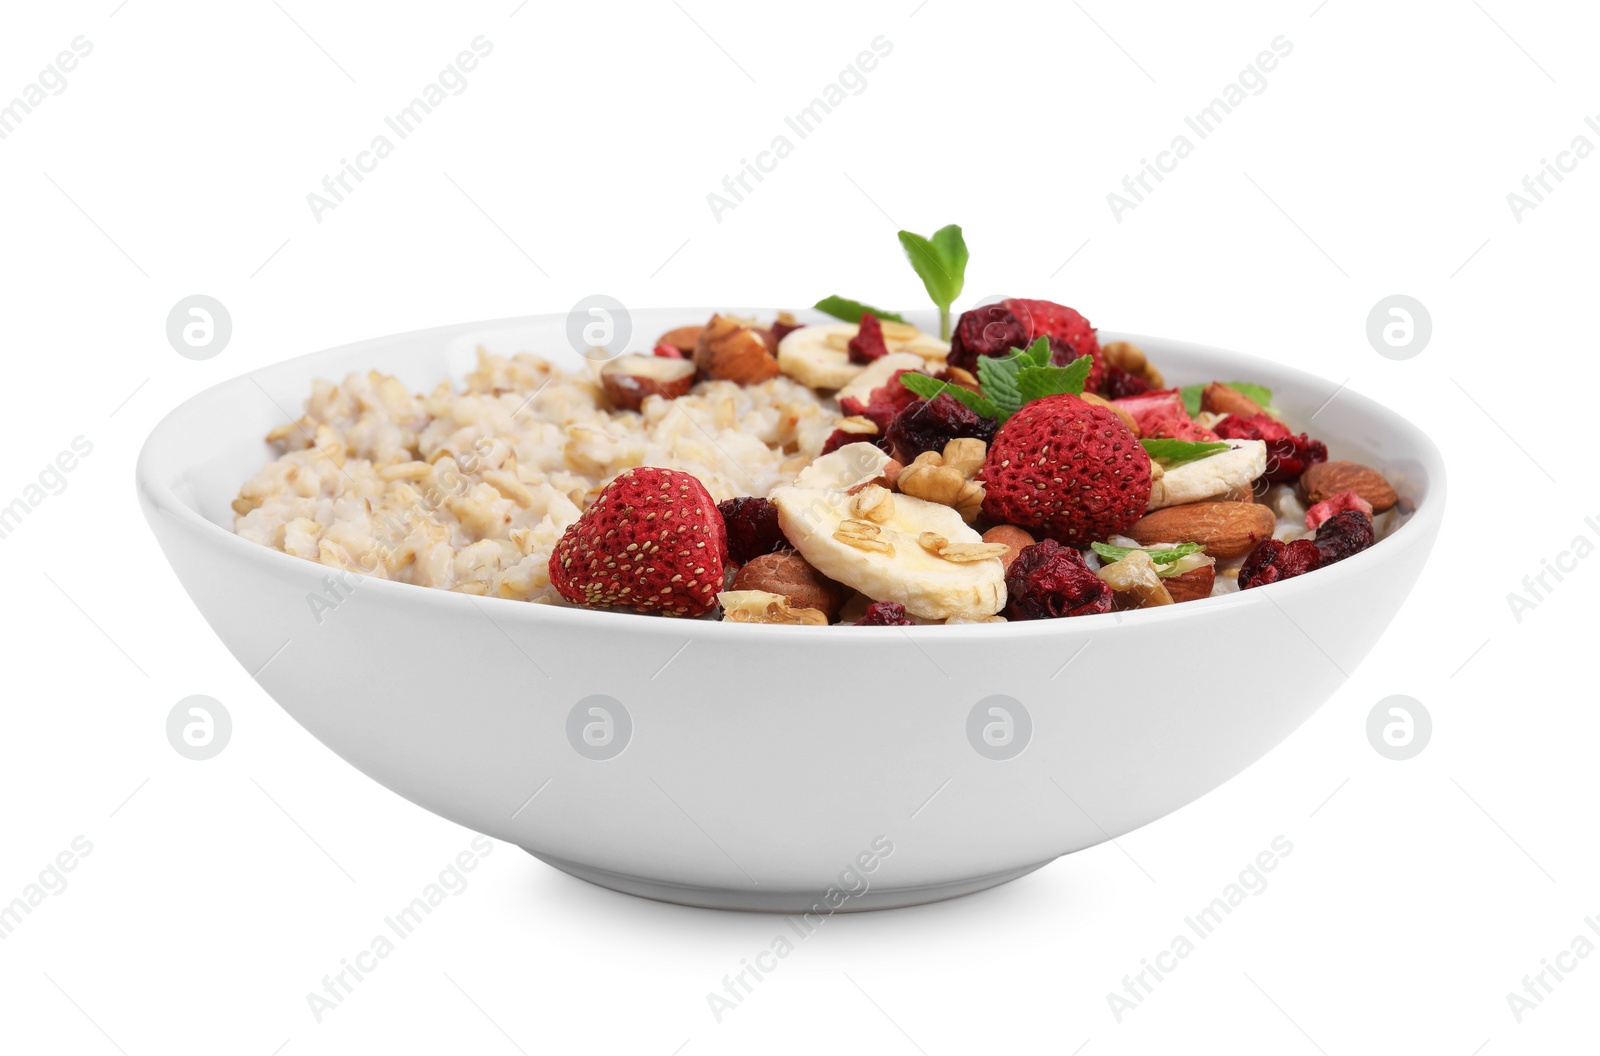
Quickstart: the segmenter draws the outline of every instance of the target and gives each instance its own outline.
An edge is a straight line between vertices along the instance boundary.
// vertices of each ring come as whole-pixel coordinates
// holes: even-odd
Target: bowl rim
[[[1288,601],[1310,591],[1333,589],[1336,577],[1357,576],[1418,546],[1429,547],[1443,519],[1447,476],[1442,454],[1428,435],[1389,407],[1344,385],[1336,388],[1335,397],[1354,402],[1365,414],[1375,414],[1411,449],[1427,476],[1426,492],[1405,523],[1376,545],[1316,573],[1260,587],[1158,608],[1037,621],[857,628],[855,634],[841,635],[838,627],[743,624],[701,618],[681,619],[473,595],[353,573],[367,589],[397,605],[491,606],[484,611],[498,627],[502,618],[525,626],[636,632],[686,639],[775,635],[790,638],[881,642],[883,635],[898,631],[920,646],[923,642],[1097,635],[1197,618],[1250,606]],[[538,313],[445,325],[389,334],[321,349],[258,367],[204,388],[176,405],[151,428],[135,462],[135,485],[151,520],[164,513],[204,543],[225,549],[270,571],[307,573],[329,567],[248,540],[207,518],[178,496],[166,482],[187,468],[157,453],[166,435],[178,428],[177,421],[230,388],[265,371],[396,341],[436,337],[442,342],[476,331],[524,326],[534,322],[565,317],[565,313]],[[1308,387],[1313,381],[1332,388],[1332,381],[1281,362],[1216,346],[1146,334],[1100,329],[1101,339],[1162,346],[1180,353],[1228,357],[1246,367],[1257,363]],[[629,310],[634,313],[714,311],[690,307],[664,306]],[[774,309],[721,308],[722,313],[771,313]],[[901,313],[909,318],[930,313],[915,309]],[[811,310],[797,316],[829,318]]]

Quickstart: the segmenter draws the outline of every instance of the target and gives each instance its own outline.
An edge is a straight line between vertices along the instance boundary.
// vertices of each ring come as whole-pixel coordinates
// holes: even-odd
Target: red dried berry
[[[1256,439],[1266,441],[1267,467],[1264,478],[1272,483],[1295,482],[1310,465],[1326,461],[1328,456],[1327,448],[1321,441],[1313,439],[1304,433],[1295,436],[1280,422],[1265,414],[1250,416],[1232,414],[1221,419],[1213,429],[1218,437],[1225,439]]]
[[[774,321],[770,328],[774,344],[778,343],[791,332],[803,328],[806,324],[795,322],[789,322],[779,319]]]
[[[661,341],[653,348],[653,355],[657,357],[675,359],[684,359],[685,357],[681,349],[665,341]]]
[[[927,451],[941,452],[949,441],[956,438],[976,438],[987,444],[993,440],[998,424],[995,419],[977,414],[946,393],[942,393],[933,400],[919,399],[900,411],[893,419],[886,431],[891,455],[902,464],[908,465],[920,454]]]
[[[870,391],[865,401],[855,397],[845,397],[839,402],[845,415],[863,415],[879,422],[879,415],[887,411],[883,425],[897,413],[921,398],[903,385],[900,379],[905,373],[922,373],[902,369],[894,372],[885,384]]]
[[[962,313],[952,334],[950,351],[946,361],[948,366],[960,368],[976,375],[978,357],[983,356],[1004,356],[1014,347],[1025,348],[1028,342],[1028,329],[1013,312],[1002,304],[990,304]]]
[[[1349,510],[1333,514],[1317,528],[1314,544],[1321,555],[1324,564],[1335,563],[1351,556],[1373,545],[1375,537],[1373,524],[1370,518],[1358,510]]]
[[[1081,552],[1049,538],[1022,549],[1005,574],[1008,601],[1004,614],[1008,620],[1029,620],[1077,616],[1110,612],[1114,594],[1110,586],[1089,569]]]
[[[869,606],[862,618],[855,622],[855,626],[910,626],[914,623],[907,617],[905,607],[900,603],[889,601],[876,601]]]
[[[1150,384],[1142,377],[1116,366],[1107,366],[1101,392],[1106,398],[1114,400],[1136,396],[1149,392],[1151,388]]]
[[[585,512],[565,530],[547,563],[551,584],[565,600],[584,607],[614,607],[642,613],[691,617],[702,616],[717,607],[716,593],[723,589],[728,551],[724,519],[702,483],[689,473],[655,467],[627,469],[606,486]]]
[[[1126,532],[1146,511],[1151,489],[1151,459],[1121,420],[1110,410],[1069,395],[1056,395],[1028,402],[999,429],[990,445],[981,475],[986,488],[982,511],[991,521],[1019,526],[1039,535],[1078,545]]]
[[[718,503],[717,508],[725,523],[730,559],[737,564],[743,564],[762,555],[779,552],[789,548],[788,542],[781,530],[776,506],[764,497],[744,496]]]
[[[1323,557],[1316,544],[1308,539],[1301,539],[1287,544],[1275,539],[1266,539],[1251,551],[1241,566],[1238,579],[1240,589],[1244,590],[1300,575],[1313,570],[1323,564]]]
[[[848,355],[851,362],[860,365],[867,365],[887,354],[888,350],[882,334],[881,324],[875,315],[866,311],[862,316],[858,332],[848,343]]]

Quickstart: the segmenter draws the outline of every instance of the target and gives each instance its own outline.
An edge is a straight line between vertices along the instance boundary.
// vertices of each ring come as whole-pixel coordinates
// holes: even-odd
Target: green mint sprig
[[[932,400],[943,394],[948,395],[979,415],[999,419],[999,411],[992,401],[980,394],[953,383],[939,380],[928,375],[908,371],[900,376],[901,383],[910,391],[922,398]]]
[[[1191,542],[1169,548],[1155,549],[1121,547],[1099,542],[1091,542],[1091,548],[1101,557],[1111,561],[1120,560],[1135,552],[1142,552],[1148,555],[1151,562],[1158,567],[1177,562],[1185,557],[1203,550],[1202,544]]]
[[[930,399],[946,392],[977,413],[1004,422],[1028,402],[1053,395],[1082,396],[1085,381],[1093,365],[1092,357],[1082,355],[1065,367],[1050,366],[1051,349],[1047,338],[1040,337],[1026,350],[1013,348],[1008,356],[979,356],[977,367],[982,395],[915,373],[901,374],[901,383],[917,395]]]
[[[859,324],[864,313],[869,312],[880,320],[884,320],[905,323],[904,318],[898,314],[873,307],[857,301],[835,295],[831,295],[820,300],[814,305],[815,309],[847,322]]]
[[[1168,469],[1201,459],[1222,451],[1230,449],[1231,445],[1225,442],[1195,442],[1176,439],[1158,438],[1140,440],[1141,444],[1151,459],[1161,461]]]
[[[948,340],[950,336],[950,308],[963,289],[965,269],[969,255],[960,226],[948,225],[926,237],[904,230],[898,231],[898,238],[913,268],[921,279],[930,297],[940,310],[940,339]]]

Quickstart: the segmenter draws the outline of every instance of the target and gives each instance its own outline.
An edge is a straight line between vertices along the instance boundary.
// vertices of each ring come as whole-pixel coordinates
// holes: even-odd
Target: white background
[[[345,5],[105,0],[11,8],[0,33],[0,102],[83,34],[94,52],[0,144],[0,286],[7,338],[3,504],[80,434],[94,451],[0,548],[6,603],[0,902],[16,896],[78,834],[94,844],[69,881],[0,943],[0,1047],[7,1051],[300,1053],[361,1051],[972,1052],[1540,1053],[1593,1051],[1600,957],[1587,959],[1518,1024],[1505,999],[1599,914],[1592,656],[1600,560],[1583,563],[1518,622],[1506,598],[1600,516],[1590,465],[1598,160],[1586,160],[1519,222],[1505,197],[1600,115],[1593,13],[1580,5],[1339,0],[1233,4],[1227,16],[1185,4],[813,3],[784,16],[724,0]],[[632,305],[806,303],[833,291],[896,307],[923,301],[893,231],[962,223],[972,250],[965,303],[998,292],[1065,300],[1105,327],[1170,335],[1280,358],[1389,403],[1435,435],[1451,464],[1450,519],[1415,594],[1365,664],[1306,726],[1241,777],[1171,817],[996,891],[941,905],[832,920],[719,1025],[704,996],[772,939],[776,920],[663,906],[591,888],[498,844],[471,882],[319,1025],[304,1000],[472,839],[375,785],[303,733],[227,655],[180,591],[135,508],[131,465],[149,427],[187,395],[270,362],[358,338],[462,320],[564,310],[597,291]],[[1105,1000],[1280,833],[1295,849],[1241,909],[1119,1024]],[[315,221],[305,199],[480,33],[494,52],[345,202]],[[1105,198],[1281,34],[1294,51],[1143,203],[1116,221]],[[744,202],[715,220],[705,199],[881,33],[894,51]],[[1250,641],[1218,641],[1216,670],[1128,672],[1130,693],[1294,692],[1252,681]],[[173,703],[196,692],[222,700],[234,718],[233,742],[209,762],[181,759],[163,733]],[[1368,309],[1393,292],[1419,297],[1433,315],[1433,341],[1410,361],[1382,359],[1364,337]],[[1385,760],[1366,741],[1367,712],[1397,692],[1421,699],[1435,720],[1432,743],[1410,762]],[[163,332],[170,307],[201,292],[231,309],[232,343],[206,363],[179,358]]]

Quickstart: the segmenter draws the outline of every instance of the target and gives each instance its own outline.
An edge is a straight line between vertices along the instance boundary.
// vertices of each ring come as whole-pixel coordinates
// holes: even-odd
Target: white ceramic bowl
[[[377,368],[420,390],[467,372],[479,343],[498,353],[530,351],[576,366],[562,315],[455,326],[371,340],[301,357],[216,386],[181,405],[156,427],[138,459],[138,486],[145,513],[180,581],[228,649],[295,720],[362,771],[430,811],[524,848],[555,867],[616,890],[699,906],[790,911],[877,908],[921,903],[990,887],[1155,820],[1220,785],[1285,738],[1334,692],[1382,633],[1415,582],[1440,526],[1446,482],[1440,452],[1418,429],[1373,401],[1344,390],[1318,412],[1313,431],[1335,455],[1380,467],[1416,512],[1389,538],[1336,566],[1261,589],[1154,610],[1015,624],[856,629],[731,625],[534,605],[365,578],[319,625],[307,597],[324,594],[327,568],[239,539],[229,529],[237,487],[273,455],[261,437],[300,408],[313,380]],[[1106,333],[1137,342],[1174,383],[1237,377],[1269,385],[1288,420],[1302,428],[1336,386],[1277,364],[1169,340]],[[1250,669],[1225,692],[1183,691],[1180,673],[1213,671],[1218,643],[1246,643]],[[708,310],[637,311],[632,346],[646,349],[656,333],[707,317]]]

